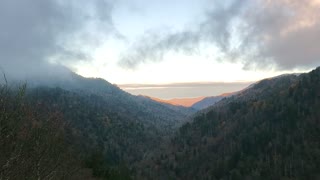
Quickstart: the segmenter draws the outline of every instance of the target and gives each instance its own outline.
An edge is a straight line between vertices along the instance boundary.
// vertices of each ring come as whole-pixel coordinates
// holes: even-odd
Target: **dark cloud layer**
[[[223,54],[220,59],[227,61],[239,61],[243,63],[245,68],[263,68],[275,66],[279,69],[290,69],[302,67],[308,67],[316,65],[320,62],[320,0],[308,0],[304,1],[297,0],[234,0],[227,3],[220,1],[212,1],[213,8],[207,12],[206,18],[203,22],[197,23],[193,26],[182,32],[169,33],[163,34],[154,31],[150,37],[149,33],[135,44],[125,53],[119,63],[126,67],[133,68],[141,63],[148,61],[160,61],[167,52],[173,51],[180,52],[197,53],[201,44],[209,44],[216,45]]]
[[[0,3],[0,66],[4,72],[12,76],[16,76],[17,78],[47,74],[56,71],[54,67],[58,67],[49,64],[48,61],[53,61],[59,64],[69,61],[78,61],[90,59],[89,55],[83,47],[88,46],[93,46],[100,41],[98,36],[94,38],[93,32],[105,31],[105,35],[113,31],[111,16],[112,5],[111,1],[95,0],[90,1],[80,0],[63,1],[57,0],[2,0]]]

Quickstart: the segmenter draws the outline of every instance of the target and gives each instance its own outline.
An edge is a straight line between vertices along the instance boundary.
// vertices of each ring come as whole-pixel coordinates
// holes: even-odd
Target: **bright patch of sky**
[[[102,52],[97,52],[96,60],[92,62],[86,63],[78,64],[76,68],[83,76],[90,77],[103,77],[112,83],[121,84],[162,84],[182,82],[239,82],[248,81],[253,82],[264,78],[278,75],[287,72],[253,70],[243,70],[241,64],[237,63],[220,63],[212,60],[212,58],[204,56],[190,56],[173,53],[166,55],[163,61],[155,63],[146,63],[141,65],[135,69],[125,69],[117,65],[116,53],[110,52],[108,53],[102,50]],[[108,59],[112,59],[115,61],[105,61],[106,57]]]
[[[107,39],[104,43],[93,52],[93,61],[83,62],[71,65],[80,74],[87,77],[102,77],[114,84],[133,84],[137,83],[142,84],[161,84],[183,82],[224,82],[255,81],[267,77],[274,76],[284,72],[267,71],[243,70],[243,64],[239,63],[223,62],[216,61],[219,53],[214,46],[208,47],[203,47],[201,54],[191,55],[185,55],[181,53],[172,52],[165,55],[163,61],[144,63],[133,69],[122,68],[118,63],[120,54],[127,49],[129,45],[136,41],[139,37],[150,31],[156,30],[161,32],[161,29],[165,31],[181,31],[187,28],[189,24],[196,23],[203,17],[208,4],[208,0],[179,0],[173,1],[169,0],[159,1],[137,0],[136,1],[120,0],[114,7],[112,16],[114,24],[117,30],[125,38],[119,38],[115,37]],[[232,40],[233,46],[238,46],[239,44],[236,34]],[[233,33],[237,33],[234,29]]]
[[[26,79],[32,77],[42,78],[50,72],[55,73],[57,68],[62,66],[52,66],[52,64],[64,65],[82,75],[88,77],[99,77],[116,84],[156,84],[214,82],[250,82],[285,73],[307,71],[312,69],[319,65],[320,30],[320,0],[169,0],[154,1],[146,0],[72,0],[68,1],[58,0],[52,0],[29,2],[14,0],[8,0],[0,2],[0,20],[1,24],[0,39],[0,67],[6,71],[9,76],[18,79]]]

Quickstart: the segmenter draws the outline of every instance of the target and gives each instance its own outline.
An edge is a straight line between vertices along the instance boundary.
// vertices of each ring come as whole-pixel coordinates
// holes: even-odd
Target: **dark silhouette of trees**
[[[0,179],[61,179],[71,177],[80,167],[80,163],[66,144],[64,134],[65,123],[62,114],[57,111],[48,111],[45,104],[30,104],[25,98],[26,85],[21,86],[19,89],[10,89],[7,84],[0,87],[0,163]]]
[[[178,133],[167,146],[167,159],[163,154],[155,156],[152,163],[154,177],[160,179],[174,178],[179,179],[226,179],[230,180],[237,179],[288,180],[320,179],[320,110],[320,67],[312,72],[298,76],[289,75],[261,81],[251,88],[232,97],[223,100],[214,106],[198,114],[191,123],[188,123],[181,127]],[[176,164],[172,168],[167,164]]]

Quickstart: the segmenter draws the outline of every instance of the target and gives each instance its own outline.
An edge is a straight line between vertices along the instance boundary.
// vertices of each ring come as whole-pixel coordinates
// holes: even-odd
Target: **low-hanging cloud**
[[[89,1],[83,0],[73,0],[69,1],[55,0],[2,0],[0,3],[0,68],[6,73],[17,78],[23,78],[27,76],[37,76],[56,72],[50,62],[54,62],[57,64],[63,64],[72,61],[80,61],[90,59],[90,55],[85,48],[96,45],[102,37],[95,34],[103,31],[103,35],[116,33],[112,23],[111,13],[112,9],[112,2],[108,0],[93,0]]]
[[[171,51],[187,53],[197,53],[201,44],[208,44],[215,45],[223,55],[220,59],[224,61],[238,61],[244,64],[244,68],[258,68],[275,67],[279,69],[289,69],[313,66],[320,62],[320,21],[320,0],[308,0],[304,1],[298,0],[234,0],[227,3],[218,3],[218,1],[213,1],[213,8],[207,12],[206,18],[203,22],[195,23],[185,31],[172,33],[167,33],[153,32],[151,36],[148,34],[132,46],[126,53],[122,54],[122,58],[119,63],[128,68],[133,68],[142,63],[149,61],[161,61],[166,53]]]

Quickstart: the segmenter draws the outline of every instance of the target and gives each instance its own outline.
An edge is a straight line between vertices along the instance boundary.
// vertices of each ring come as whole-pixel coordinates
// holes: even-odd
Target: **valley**
[[[192,107],[177,106],[147,97],[130,95],[117,87],[101,79],[88,79],[70,72],[72,78],[67,81],[60,81],[59,86],[46,84],[40,86],[29,83],[18,85],[2,84],[1,89],[1,161],[1,178],[24,177],[35,178],[35,173],[41,179],[51,176],[55,178],[61,177],[76,178],[87,176],[92,178],[121,179],[193,179],[197,178],[204,179],[277,179],[285,178],[312,179],[319,178],[319,133],[320,69],[318,68],[309,73],[298,75],[288,75],[262,80],[242,91],[224,96],[205,98],[196,103],[210,101],[212,105],[200,110]],[[55,173],[55,169],[63,168],[68,165],[67,171],[78,170],[71,174]],[[39,170],[34,164],[42,164],[44,170]],[[57,165],[51,171],[48,163]],[[29,159],[28,154],[33,154],[34,158]],[[60,161],[59,157],[65,157],[65,161]],[[32,164],[18,163],[27,161]]]
[[[320,180],[320,0],[166,0],[160,1],[134,0],[0,0],[0,180]]]

